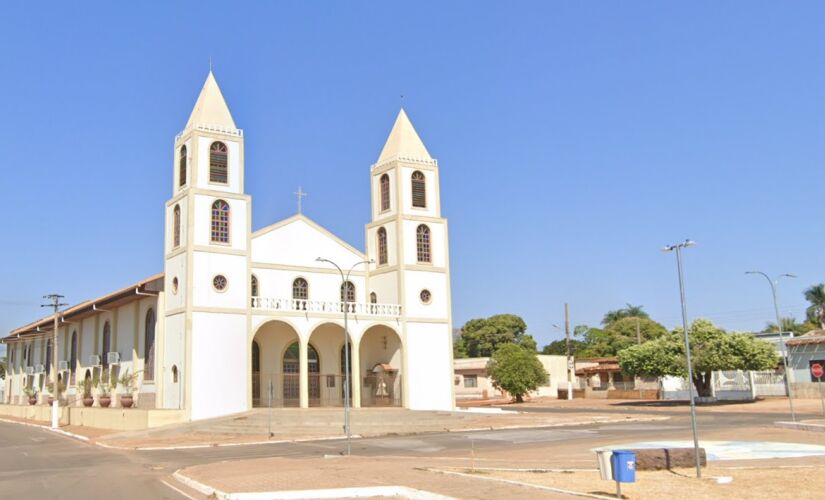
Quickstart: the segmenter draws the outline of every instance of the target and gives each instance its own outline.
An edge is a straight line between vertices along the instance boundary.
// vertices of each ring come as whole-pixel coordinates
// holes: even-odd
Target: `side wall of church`
[[[194,312],[192,320],[192,328],[191,377],[186,379],[191,381],[191,419],[195,420],[209,418],[247,410],[247,393],[243,389],[248,386],[249,370],[246,362],[248,357],[247,322],[245,315]]]
[[[409,393],[408,398],[409,409],[422,410],[450,410],[454,407],[452,390],[453,376],[451,353],[452,345],[449,324],[417,323],[408,322],[406,338],[407,358],[406,372],[411,382],[407,385]]]

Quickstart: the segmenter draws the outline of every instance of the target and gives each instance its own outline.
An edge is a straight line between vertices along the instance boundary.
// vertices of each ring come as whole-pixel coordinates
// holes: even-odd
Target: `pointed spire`
[[[403,108],[401,108],[391,131],[378,159],[378,164],[393,157],[402,156],[425,160],[433,160],[414,128]]]
[[[187,123],[186,127],[187,129],[196,124],[215,126],[233,129],[237,128],[217,82],[210,68],[210,71]]]

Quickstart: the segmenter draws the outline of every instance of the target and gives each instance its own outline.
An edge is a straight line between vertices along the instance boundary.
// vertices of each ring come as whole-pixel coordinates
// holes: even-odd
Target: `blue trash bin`
[[[613,479],[618,482],[631,483],[635,482],[636,470],[636,457],[635,452],[627,450],[614,450],[611,459],[612,471]]]

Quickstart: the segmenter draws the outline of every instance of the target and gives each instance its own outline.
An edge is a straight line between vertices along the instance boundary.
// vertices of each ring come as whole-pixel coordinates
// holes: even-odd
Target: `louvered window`
[[[226,184],[228,181],[228,159],[227,148],[225,144],[221,142],[213,142],[210,148],[210,182]]]
[[[390,210],[390,180],[388,174],[383,174],[380,179],[380,195],[381,211]]]
[[[184,186],[187,182],[187,149],[185,145],[180,148],[179,165],[179,186]]]
[[[426,186],[425,177],[423,173],[419,171],[415,171],[412,175],[412,207],[426,207]]]

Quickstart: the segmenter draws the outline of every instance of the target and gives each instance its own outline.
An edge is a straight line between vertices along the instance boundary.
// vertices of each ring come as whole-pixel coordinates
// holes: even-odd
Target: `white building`
[[[176,137],[171,168],[172,194],[165,206],[165,272],[112,293],[66,309],[61,316],[57,345],[61,380],[68,380],[67,401],[70,406],[82,406],[74,385],[84,377],[113,377],[127,370],[138,373],[138,409],[182,409],[186,419],[195,420],[243,411],[258,405],[293,406],[341,405],[343,401],[344,309],[349,313],[353,406],[391,405],[424,410],[452,410],[454,403],[452,376],[451,306],[447,220],[441,217],[438,167],[401,109],[382,151],[370,170],[372,219],[366,226],[365,253],[357,250],[300,213],[252,233],[251,198],[244,190],[244,135],[235,123],[214,77],[210,72],[184,130]],[[5,387],[5,404],[28,404],[23,388],[38,388],[44,401],[50,369],[52,318],[48,317],[12,331],[3,341],[9,348],[9,375]],[[345,286],[337,268],[317,257],[331,260],[346,271],[354,267]]]

